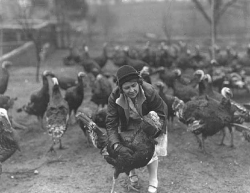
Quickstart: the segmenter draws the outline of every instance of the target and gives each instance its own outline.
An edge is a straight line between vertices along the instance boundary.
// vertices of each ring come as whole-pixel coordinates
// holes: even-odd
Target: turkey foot
[[[56,154],[56,152],[54,148],[55,142],[53,140],[53,143],[49,150],[48,150],[47,154],[49,153],[53,154],[51,153]]]
[[[68,148],[69,147],[64,145],[63,147],[61,140],[60,138],[59,140],[59,144],[60,142],[59,149],[62,150],[63,150]]]
[[[132,190],[131,189],[137,192],[139,192],[140,191],[138,187],[138,189],[132,185],[130,184],[128,184],[128,191]]]
[[[56,155],[56,150],[55,152],[54,147],[51,147],[48,151],[48,153],[55,153]]]
[[[139,187],[138,176],[136,175],[131,175],[133,176],[129,176],[129,181],[127,189],[128,187],[128,191],[132,190],[131,189],[135,191],[139,192]],[[132,181],[132,178],[136,178],[136,180],[134,181]]]

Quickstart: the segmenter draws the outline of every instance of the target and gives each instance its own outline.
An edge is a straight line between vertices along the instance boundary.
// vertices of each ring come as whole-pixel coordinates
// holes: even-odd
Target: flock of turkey
[[[63,148],[62,138],[67,129],[73,122],[74,117],[88,139],[88,144],[93,143],[95,147],[99,148],[106,161],[115,167],[117,176],[122,172],[128,173],[132,169],[145,166],[141,150],[135,150],[134,160],[129,164],[109,149],[105,127],[106,105],[116,79],[114,75],[103,70],[110,60],[117,68],[123,65],[131,65],[137,70],[145,81],[153,85],[168,107],[168,113],[169,127],[173,127],[173,121],[175,116],[182,122],[187,125],[188,131],[192,132],[196,137],[200,148],[206,153],[204,142],[206,138],[219,132],[223,133],[221,145],[225,136],[225,129],[228,128],[231,134],[231,146],[234,146],[233,139],[234,128],[241,133],[246,140],[250,142],[250,129],[241,123],[250,122],[250,112],[247,104],[240,104],[232,100],[232,94],[235,88],[244,89],[249,92],[247,76],[250,72],[250,45],[247,49],[246,53],[241,56],[230,48],[223,51],[216,47],[216,60],[211,60],[209,56],[201,53],[199,46],[195,46],[195,53],[191,53],[187,44],[181,42],[169,46],[164,43],[154,46],[147,42],[144,48],[121,46],[115,46],[111,48],[106,42],[103,46],[103,54],[95,58],[90,56],[88,47],[85,43],[81,48],[70,47],[70,54],[63,59],[63,64],[73,68],[77,65],[82,67],[76,78],[65,77],[54,72],[46,70],[42,73],[42,86],[40,90],[31,94],[29,103],[22,106],[17,111],[37,116],[42,129],[46,129],[52,138],[52,144],[48,152],[55,151],[54,146],[59,142],[59,148]],[[8,117],[8,109],[13,107],[13,102],[18,99],[3,95],[7,88],[9,75],[7,67],[11,66],[11,62],[3,62],[0,84],[0,118],[0,164],[9,158],[19,147],[15,134],[15,128],[19,126],[15,121]],[[136,137],[137,146],[150,149],[154,152],[154,143],[151,139],[145,144],[144,136],[139,133],[146,132],[140,128],[135,128],[136,134],[130,134]],[[86,112],[84,105],[86,87],[91,88],[91,97],[90,101],[96,104],[98,111]],[[153,81],[152,76],[157,77],[158,81]],[[153,154],[146,155],[150,158]],[[171,90],[171,94],[165,92]]]

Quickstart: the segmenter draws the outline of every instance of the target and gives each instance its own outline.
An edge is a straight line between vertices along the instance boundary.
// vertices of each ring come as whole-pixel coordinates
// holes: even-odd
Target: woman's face
[[[138,80],[132,80],[128,82],[126,82],[122,85],[122,89],[125,95],[130,98],[135,98],[137,95],[139,91],[139,85],[137,81]]]

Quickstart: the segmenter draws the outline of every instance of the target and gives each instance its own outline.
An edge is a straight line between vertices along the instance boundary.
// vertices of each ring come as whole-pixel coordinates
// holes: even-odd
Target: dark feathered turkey
[[[11,96],[4,95],[0,95],[0,108],[3,108],[7,110],[13,107],[14,103],[17,99],[17,97],[13,98],[9,97]]]
[[[43,84],[41,89],[31,94],[30,99],[30,100],[27,105],[25,105],[21,108],[16,111],[20,112],[23,110],[28,114],[37,116],[38,120],[40,124],[41,128],[43,128],[43,117],[48,105],[49,99],[50,98],[49,91],[49,83],[47,78],[48,72],[49,71],[44,71],[42,75],[42,80]]]
[[[108,60],[109,59],[107,51],[107,45],[109,44],[105,43],[104,42],[103,47],[102,54],[100,56],[94,57],[93,58],[94,61],[102,68],[104,67]]]
[[[69,108],[69,114],[70,116],[72,111],[73,111],[75,115],[78,108],[81,104],[84,98],[84,88],[86,85],[85,81],[84,83],[84,78],[87,76],[86,73],[82,72],[79,72],[78,75],[78,82],[76,86],[71,87],[66,90],[64,99],[68,102]],[[60,83],[59,84],[60,86]]]
[[[175,71],[172,69],[164,67],[161,67],[157,69],[159,73],[159,76],[160,80],[164,82],[168,87],[173,88],[173,84],[176,77],[176,71]]]
[[[172,107],[172,106],[174,102],[177,98],[171,95],[165,94],[163,89],[164,89],[165,86],[163,82],[157,82],[156,84],[155,82],[155,86],[159,89],[159,95],[167,105],[168,109],[168,118],[167,116],[168,122],[169,120],[171,124],[173,124],[173,120],[175,116],[175,112]]]
[[[59,149],[62,149],[61,137],[63,136],[67,129],[67,127],[69,116],[69,107],[67,101],[65,101],[61,94],[59,84],[56,78],[54,78],[56,77],[52,78],[53,83],[52,92],[48,105],[45,116],[46,120],[46,126],[48,130],[49,135],[51,135],[53,142],[52,146],[50,147],[49,151],[56,151],[54,150],[54,146],[59,140],[60,145]]]
[[[248,119],[248,118],[250,114],[249,110],[247,109],[242,105],[238,103],[231,99],[231,98],[233,95],[233,94],[230,89],[226,87],[222,88],[221,93],[217,93],[219,92],[213,90],[212,84],[212,80],[210,75],[208,74],[206,74],[200,82],[199,85],[199,96],[206,96],[206,95],[220,102],[223,97],[230,99],[231,107],[231,111],[235,114],[237,114],[237,117],[243,119]],[[244,121],[235,119],[235,123],[240,123]]]
[[[208,136],[212,136],[220,131],[224,129],[224,127],[229,126],[233,121],[233,114],[231,110],[231,104],[229,99],[223,98],[220,102],[210,97],[206,96],[202,98],[197,98],[186,103],[185,105],[183,101],[177,105],[173,104],[175,110],[178,109],[177,115],[181,121],[188,125],[188,130],[192,132],[196,137],[200,147],[204,153],[206,153],[204,145],[204,141]],[[201,134],[201,141],[198,136]]]
[[[130,58],[128,53],[129,49],[129,47],[125,47],[124,49],[125,55],[125,64],[128,65],[132,66],[133,67],[139,72],[143,69],[144,66],[148,66],[149,65],[145,62],[141,60],[137,59]]]
[[[9,158],[18,150],[20,151],[20,149],[15,131],[12,127],[6,110],[2,108],[0,108],[0,176],[2,172],[2,166],[1,164]]]
[[[2,67],[0,75],[0,94],[4,94],[6,91],[8,86],[9,78],[10,75],[8,70],[10,66],[11,67],[12,66],[12,62],[8,61],[4,61],[2,64]]]
[[[196,87],[198,84],[200,79],[202,79],[204,75],[204,72],[200,70],[196,71],[194,74],[194,75],[193,79],[188,82],[184,80],[181,76],[181,72],[180,70],[176,70],[176,77],[173,83],[173,95],[186,102],[192,99],[193,97],[198,96],[198,90]]]
[[[99,105],[104,106],[106,104],[108,104],[108,98],[112,91],[112,85],[111,83],[104,75],[100,74],[98,75],[97,75],[95,80],[92,86],[92,94],[91,101],[95,103],[95,104],[99,106]]]
[[[101,69],[99,65],[94,59],[89,56],[89,48],[86,46],[84,46],[84,50],[82,60],[81,59],[81,64],[83,68],[87,73],[91,73],[95,67],[97,69],[100,71],[101,71]]]
[[[115,169],[113,179],[113,184],[111,192],[113,193],[114,191],[115,182],[118,177],[120,173],[126,173],[128,176],[130,171],[134,169],[139,168],[146,166],[151,159],[154,153],[155,147],[155,142],[148,134],[144,132],[143,128],[140,128],[137,124],[129,127],[135,127],[129,129],[130,131],[120,133],[121,141],[122,144],[132,149],[134,153],[131,160],[126,157],[123,157],[115,152],[114,152],[113,148],[110,147],[108,143],[108,138],[105,130],[99,127],[89,118],[83,113],[79,112],[77,115],[77,119],[85,124],[88,128],[94,146],[101,150],[101,152],[107,162],[112,165]],[[152,122],[152,121],[149,115],[146,119]]]
[[[68,66],[72,66],[80,63],[81,59],[81,57],[79,53],[79,50],[76,48],[72,46],[74,45],[70,45],[69,50],[69,55],[63,58],[63,61],[64,65]]]
[[[140,75],[147,83],[152,84],[151,77],[150,79],[151,74],[150,69],[148,66],[144,66],[139,73]]]

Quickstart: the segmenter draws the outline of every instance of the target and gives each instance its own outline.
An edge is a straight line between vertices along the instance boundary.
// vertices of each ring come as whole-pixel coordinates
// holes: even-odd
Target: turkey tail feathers
[[[86,114],[82,112],[78,112],[76,115],[76,119],[79,120],[81,120],[83,123],[88,129],[89,134],[91,138],[92,144],[93,142],[94,147],[98,148],[97,141],[98,136],[103,135],[105,135],[104,131],[101,130]]]
[[[250,128],[246,126],[241,124],[234,123],[231,125],[235,126],[235,129],[243,134],[243,135],[246,141],[247,140],[249,143],[250,141]]]

